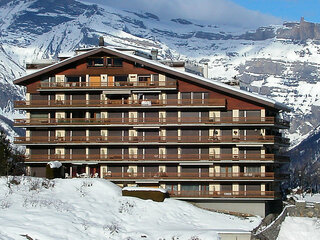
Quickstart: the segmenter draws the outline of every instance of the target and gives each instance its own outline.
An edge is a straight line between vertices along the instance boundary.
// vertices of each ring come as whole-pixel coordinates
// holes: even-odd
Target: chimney
[[[104,40],[103,36],[100,36],[99,39],[99,46],[104,46]]]
[[[203,76],[206,78],[208,78],[208,63],[205,63],[204,65],[203,72]]]
[[[153,49],[151,50],[152,60],[157,60],[158,52],[158,50],[157,49]]]

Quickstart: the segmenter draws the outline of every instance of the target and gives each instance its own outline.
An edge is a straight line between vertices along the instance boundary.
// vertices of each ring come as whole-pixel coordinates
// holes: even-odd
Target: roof
[[[223,92],[230,94],[264,105],[281,110],[288,111],[292,110],[287,106],[274,100],[264,97],[260,95],[236,88],[223,83],[216,80],[209,79],[190,73],[186,72],[164,65],[157,61],[138,56],[122,51],[109,47],[99,47],[94,49],[64,60],[41,69],[35,72],[17,79],[13,82],[16,84],[20,84],[23,85],[23,82],[42,75],[46,73],[57,69],[66,65],[101,52],[117,56],[125,59],[131,61],[139,63],[156,70],[170,74],[174,76],[188,80],[199,84],[204,85]]]

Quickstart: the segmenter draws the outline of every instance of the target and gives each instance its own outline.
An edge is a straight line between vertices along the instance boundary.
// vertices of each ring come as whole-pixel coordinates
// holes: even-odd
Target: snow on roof
[[[46,164],[50,166],[50,168],[60,168],[62,166],[61,162],[57,161],[52,161],[50,162],[49,162]]]
[[[125,187],[121,190],[126,191],[158,191],[163,193],[167,193],[167,191],[165,189],[161,188],[144,187]]]

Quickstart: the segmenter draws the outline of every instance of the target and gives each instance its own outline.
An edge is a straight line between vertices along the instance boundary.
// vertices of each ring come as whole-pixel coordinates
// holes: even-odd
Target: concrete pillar
[[[212,165],[210,166],[209,167],[209,175],[210,177],[214,177],[215,170],[213,165]]]
[[[220,166],[219,165],[215,165],[214,168],[216,176],[219,176],[220,174]]]
[[[234,183],[233,185],[232,183],[232,190],[236,196],[237,195],[239,194],[239,184],[238,183]]]

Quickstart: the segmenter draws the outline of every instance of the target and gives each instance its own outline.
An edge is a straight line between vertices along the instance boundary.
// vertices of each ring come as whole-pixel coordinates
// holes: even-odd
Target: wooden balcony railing
[[[285,156],[280,156],[272,154],[91,154],[87,155],[75,154],[68,154],[60,155],[62,154],[40,155],[32,154],[26,157],[26,162],[36,162],[59,161],[63,162],[66,161],[130,161],[200,161],[198,160],[207,161],[222,161],[224,160],[233,161],[289,161],[289,158]]]
[[[134,88],[176,88],[177,86],[177,81],[173,80],[167,80],[165,81],[143,82],[88,82],[43,82],[38,85],[38,89],[106,89],[113,88],[111,89],[118,88],[129,88],[127,89]]]
[[[110,125],[114,124],[129,125],[142,125],[151,124],[162,125],[175,124],[179,125],[184,124],[206,124],[210,125],[219,124],[258,124],[262,125],[271,124],[279,124],[284,125],[278,122],[280,121],[271,117],[263,117],[265,118],[257,117],[252,118],[250,117],[237,118],[229,117],[212,118],[206,117],[172,117],[162,118],[156,117],[158,118],[65,118],[61,119],[53,118],[42,118],[20,119],[15,119],[15,126],[22,126],[29,125],[27,126],[38,125]]]
[[[196,172],[198,173],[193,173],[187,172],[189,173],[180,172],[182,173],[172,172],[155,172],[135,173],[113,172],[109,172],[104,174],[104,178],[109,179],[211,179],[220,180],[218,179],[229,180],[227,179],[234,180],[234,179],[241,180],[247,179],[251,180],[258,179],[267,180],[274,179],[275,176],[273,172],[266,172],[246,173],[242,172],[238,173],[208,173],[202,172],[203,173]]]
[[[273,191],[169,191],[170,197],[184,197],[189,198],[187,197],[195,198],[199,197],[204,198],[274,198],[279,196],[279,194]]]
[[[209,106],[226,107],[226,99],[167,99],[165,100],[153,99],[151,100],[42,100],[20,101],[15,101],[15,108],[20,108],[49,107],[68,107],[72,108],[79,107],[141,107],[166,106]]]
[[[271,135],[263,136],[258,135],[256,136],[236,136],[238,137],[230,136],[168,136],[76,136],[54,137],[15,137],[15,144],[39,144],[43,143],[45,144],[52,143],[56,144],[57,143],[84,143],[82,144],[89,143],[162,143],[160,144],[170,143],[232,143],[250,142],[269,143],[277,143],[288,144],[288,139],[280,137],[270,136]]]

